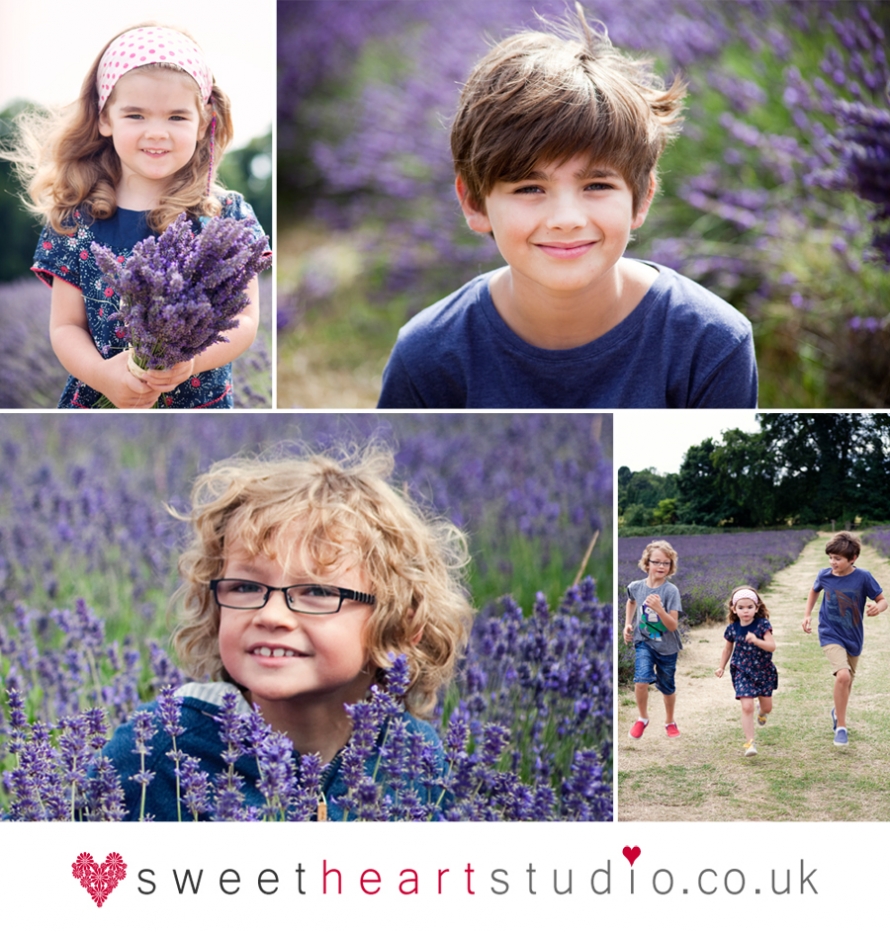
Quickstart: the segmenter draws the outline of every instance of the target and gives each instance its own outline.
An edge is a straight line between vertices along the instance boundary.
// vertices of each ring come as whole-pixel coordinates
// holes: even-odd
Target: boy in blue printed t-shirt
[[[757,377],[751,326],[741,314],[706,289],[668,268],[623,256],[633,231],[643,224],[657,188],[656,162],[679,127],[685,85],[677,78],[669,88],[651,72],[648,62],[632,60],[614,49],[606,34],[590,28],[579,7],[577,25],[569,36],[527,31],[499,43],[477,64],[463,90],[450,135],[458,198],[470,229],[493,237],[507,266],[477,277],[403,326],[384,373],[378,408],[489,408],[756,407]]]
[[[805,633],[811,633],[811,615],[820,591],[825,591],[819,614],[819,641],[835,675],[834,706],[830,712],[834,734],[834,744],[841,747],[848,746],[848,732],[846,724],[846,711],[864,639],[863,614],[873,618],[889,607],[880,585],[869,572],[858,568],[854,565],[860,554],[860,541],[849,532],[839,532],[825,545],[831,566],[819,572],[808,597],[802,626]],[[867,598],[873,599],[875,603],[866,607]]]

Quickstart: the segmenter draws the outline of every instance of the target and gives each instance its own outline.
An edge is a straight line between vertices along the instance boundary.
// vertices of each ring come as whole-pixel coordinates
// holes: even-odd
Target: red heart
[[[121,855],[115,852],[108,854],[104,862],[100,866],[90,854],[85,852],[80,854],[72,866],[72,874],[90,894],[97,906],[101,907],[110,894],[116,887],[120,881],[126,878],[126,865],[123,861]]]
[[[634,846],[633,848],[626,846],[622,849],[622,853],[632,866],[641,853],[641,850],[639,846]]]

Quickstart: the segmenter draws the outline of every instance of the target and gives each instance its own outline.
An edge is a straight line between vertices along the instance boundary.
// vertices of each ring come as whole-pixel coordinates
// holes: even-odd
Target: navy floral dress
[[[724,638],[734,644],[730,665],[730,669],[736,698],[770,696],[778,686],[778,672],[772,660],[772,654],[756,645],[747,643],[745,639],[749,631],[761,640],[766,633],[773,631],[768,619],[758,616],[747,627],[736,621],[729,624],[724,633]]]
[[[147,226],[147,212],[118,208],[111,218],[89,222],[76,210],[75,219],[81,224],[70,234],[58,234],[49,226],[43,227],[31,270],[50,287],[57,276],[79,289],[83,295],[89,329],[98,350],[105,359],[127,348],[127,343],[120,321],[108,319],[119,309],[119,298],[103,278],[90,249],[92,243],[97,242],[112,249],[122,259],[129,257],[136,243],[155,233]],[[232,408],[234,404],[231,363],[215,369],[195,373],[173,390],[162,395],[159,406],[173,408]],[[96,390],[70,375],[57,407],[62,408],[91,408],[96,406],[101,396]],[[252,218],[256,240],[265,235],[251,207],[238,192],[226,192],[219,197],[223,207],[221,216],[236,219]],[[210,218],[195,222],[195,231],[199,232],[201,223]]]

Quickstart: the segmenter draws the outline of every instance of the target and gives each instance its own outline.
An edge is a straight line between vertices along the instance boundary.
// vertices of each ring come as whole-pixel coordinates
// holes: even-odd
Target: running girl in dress
[[[765,725],[772,708],[772,694],[778,685],[778,673],[771,657],[776,648],[769,619],[769,612],[755,589],[748,587],[738,587],[733,592],[729,601],[727,624],[724,634],[725,641],[719,665],[715,671],[716,677],[722,677],[728,662],[737,699],[741,701],[742,726],[745,739],[744,754],[749,757],[757,754],[754,736],[754,716],[756,711],[758,724]]]
[[[146,23],[117,35],[106,44],[87,73],[77,100],[63,111],[49,114],[26,113],[21,120],[18,148],[5,156],[15,162],[27,192],[27,206],[45,222],[35,254],[33,271],[52,288],[50,330],[52,348],[70,375],[59,403],[59,408],[89,408],[99,404],[103,395],[116,408],[151,408],[163,394],[164,408],[233,407],[231,363],[253,343],[259,317],[258,284],[255,276],[246,289],[249,302],[236,318],[237,326],[224,332],[225,341],[215,343],[194,358],[163,370],[139,371],[128,365],[126,335],[117,316],[120,300],[102,276],[90,248],[93,242],[108,246],[122,263],[138,242],[163,231],[185,211],[197,234],[210,217],[249,218],[255,240],[264,235],[249,204],[236,192],[222,190],[216,183],[216,169],[233,132],[229,99],[216,84],[202,52],[190,35],[171,28]]]

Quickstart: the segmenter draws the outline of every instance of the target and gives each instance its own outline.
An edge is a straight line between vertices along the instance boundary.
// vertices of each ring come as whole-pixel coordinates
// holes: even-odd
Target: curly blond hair
[[[250,556],[263,555],[287,566],[296,526],[299,530],[299,552],[290,556],[324,573],[354,558],[369,579],[376,603],[365,630],[365,650],[378,671],[391,666],[390,653],[407,655],[411,677],[404,704],[412,713],[427,715],[435,704],[437,693],[452,677],[456,662],[467,642],[474,613],[462,585],[469,558],[466,536],[452,522],[427,514],[402,491],[388,483],[395,464],[390,450],[375,444],[333,453],[314,453],[302,447],[298,455],[237,457],[217,463],[194,481],[190,515],[175,515],[189,522],[192,540],[178,562],[183,583],[177,594],[185,613],[172,638],[184,669],[195,678],[227,679],[218,648],[219,611],[208,585],[211,579],[221,576],[228,549],[235,545]]]
[[[13,147],[0,154],[12,163],[25,191],[23,197],[26,207],[58,233],[70,233],[77,225],[76,211],[81,211],[82,220],[105,219],[113,215],[117,208],[115,189],[121,178],[121,166],[111,138],[101,135],[99,129],[99,102],[95,76],[105,51],[120,35],[132,29],[159,24],[147,21],[123,30],[108,41],[96,57],[83,82],[79,97],[65,108],[46,111],[26,110],[17,117],[17,139]],[[234,135],[228,96],[213,82],[210,105],[202,100],[196,83],[195,90],[201,123],[197,148],[191,160],[171,177],[162,204],[148,213],[148,225],[156,232],[163,232],[183,211],[193,217],[218,215],[222,208],[216,183],[216,171],[223,153]],[[166,69],[188,74],[170,61],[143,65],[133,71]],[[208,193],[208,175],[211,163],[210,122],[216,116],[211,187]],[[171,27],[191,38],[184,29]]]
[[[667,577],[673,576],[677,572],[678,560],[678,555],[676,550],[665,540],[655,540],[646,545],[638,563],[639,568],[648,574],[651,554],[654,550],[659,549],[669,556],[671,564]]]

